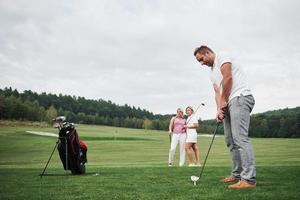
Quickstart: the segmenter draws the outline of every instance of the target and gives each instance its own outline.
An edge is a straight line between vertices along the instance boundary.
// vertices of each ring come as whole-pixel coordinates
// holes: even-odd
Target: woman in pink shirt
[[[177,145],[179,142],[180,153],[179,166],[183,166],[185,161],[185,148],[184,148],[186,137],[186,129],[184,128],[186,124],[186,120],[183,117],[183,111],[180,107],[179,109],[178,107],[176,116],[171,119],[169,127],[169,135],[171,135],[171,145],[169,153],[169,166],[173,166],[174,155],[176,150]]]

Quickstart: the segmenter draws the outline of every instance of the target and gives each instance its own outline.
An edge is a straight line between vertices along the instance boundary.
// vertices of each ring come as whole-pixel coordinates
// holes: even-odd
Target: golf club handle
[[[172,138],[172,133],[169,133],[169,138],[171,144]]]

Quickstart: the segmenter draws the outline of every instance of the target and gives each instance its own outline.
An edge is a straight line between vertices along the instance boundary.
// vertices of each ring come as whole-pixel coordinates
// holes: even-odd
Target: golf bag
[[[62,127],[59,132],[59,143],[57,147],[61,161],[65,170],[71,170],[72,174],[84,174],[85,172],[85,164],[87,161],[87,147],[84,143],[79,137],[75,128],[74,124],[66,122],[64,122]]]

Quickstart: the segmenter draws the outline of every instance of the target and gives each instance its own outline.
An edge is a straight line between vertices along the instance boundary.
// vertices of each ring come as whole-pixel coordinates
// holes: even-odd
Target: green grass
[[[44,177],[42,179],[38,176],[42,171],[56,142],[56,138],[32,135],[25,132],[29,130],[33,131],[56,132],[54,128],[34,126],[27,126],[23,124],[11,126],[1,124],[0,129],[0,178],[1,182],[0,193],[0,199],[232,199],[300,199],[299,185],[300,171],[300,139],[265,139],[251,138],[255,150],[257,166],[257,188],[249,190],[235,190],[229,189],[219,180],[230,173],[231,162],[229,153],[225,146],[223,137],[216,138],[215,142],[205,169],[201,183],[195,187],[190,180],[190,176],[199,174],[201,168],[176,167],[168,168],[167,163],[169,144],[169,139],[166,132],[98,126],[77,125],[77,130],[89,147],[88,154],[87,174],[82,176],[72,176],[64,171],[56,150]],[[198,141],[203,158],[212,138],[200,137]],[[176,152],[174,164],[178,165],[178,152]],[[95,176],[96,172],[100,175]]]

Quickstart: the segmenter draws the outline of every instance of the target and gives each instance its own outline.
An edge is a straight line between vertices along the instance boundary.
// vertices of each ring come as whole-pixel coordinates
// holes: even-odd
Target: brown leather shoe
[[[244,180],[240,180],[239,182],[228,186],[228,188],[241,189],[245,189],[254,188],[256,187],[256,183],[254,183],[252,184]]]
[[[226,183],[232,183],[240,181],[240,179],[238,179],[232,176],[227,176],[229,177],[224,178],[222,181]]]

